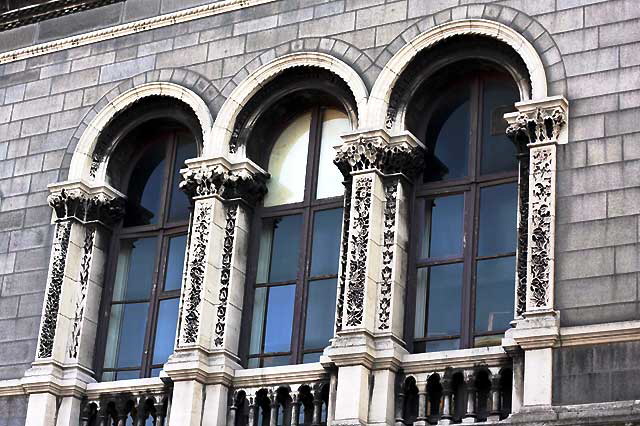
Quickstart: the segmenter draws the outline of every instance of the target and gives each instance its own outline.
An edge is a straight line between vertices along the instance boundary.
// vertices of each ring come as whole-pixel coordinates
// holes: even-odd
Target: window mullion
[[[476,206],[476,187],[472,186],[470,191],[465,193],[464,212],[464,240],[463,255],[464,261],[463,270],[461,322],[461,348],[467,348],[472,346],[473,308],[473,281],[474,275],[473,260],[473,256],[475,248],[475,235],[474,230]]]
[[[143,351],[143,358],[141,368],[141,377],[149,377],[152,363],[154,341],[156,333],[156,324],[159,308],[159,300],[158,296],[160,292],[160,278],[163,273],[163,265],[167,246],[162,229],[157,235],[157,241],[156,258],[152,281],[151,292],[149,298],[149,309],[148,313]]]
[[[298,267],[297,282],[295,294],[294,311],[294,318],[292,332],[292,364],[301,362],[301,357],[304,338],[304,330],[306,314],[306,309],[308,289],[308,273],[310,269],[310,258],[309,254],[311,249],[312,231],[312,212],[308,207],[303,213],[303,220],[301,250],[298,260]]]

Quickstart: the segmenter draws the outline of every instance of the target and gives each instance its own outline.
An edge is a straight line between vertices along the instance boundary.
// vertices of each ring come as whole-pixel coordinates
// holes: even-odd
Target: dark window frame
[[[189,242],[188,238],[189,220],[169,222],[170,199],[175,177],[172,172],[175,164],[180,133],[187,134],[192,138],[198,154],[200,150],[199,135],[195,134],[193,129],[180,122],[162,121],[161,131],[171,135],[171,139],[165,146],[165,157],[161,185],[161,197],[157,223],[152,224],[124,227],[124,219],[114,227],[110,240],[102,296],[100,306],[100,322],[97,333],[97,350],[94,357],[94,370],[98,379],[102,381],[103,373],[114,371],[140,371],[140,378],[150,377],[153,369],[162,368],[163,364],[153,364],[154,346],[157,333],[156,325],[161,301],[181,297],[181,287],[171,290],[164,290],[163,286],[166,275],[170,239],[182,235],[187,235],[187,249]],[[138,238],[156,238],[154,267],[149,298],[139,300],[149,304],[146,320],[142,357],[140,367],[114,368],[104,368],[111,306],[117,304],[136,303],[135,299],[117,303],[112,301],[115,284],[117,265],[121,242]],[[128,187],[135,167],[148,152],[154,140],[149,140],[139,147],[123,177],[124,187]],[[153,116],[159,119],[158,115],[154,113]]]
[[[242,324],[241,359],[246,367],[251,358],[260,358],[258,369],[263,366],[262,359],[276,356],[289,355],[289,365],[302,363],[304,354],[317,352],[324,348],[304,349],[304,339],[309,288],[309,282],[329,278],[338,278],[338,274],[310,277],[312,255],[313,229],[315,214],[320,211],[342,208],[344,196],[316,199],[315,195],[318,181],[321,140],[321,130],[324,111],[328,108],[336,108],[335,104],[326,105],[322,104],[310,107],[312,115],[311,119],[303,201],[294,203],[269,207],[257,206],[254,211],[251,227],[249,253],[248,259],[254,259],[249,262]],[[294,300],[291,343],[289,352],[273,352],[250,356],[249,352],[255,293],[256,288],[292,284],[296,285]],[[293,215],[302,214],[302,227],[296,279],[284,282],[261,284],[256,284],[262,223],[265,219]],[[273,144],[278,136],[292,121],[300,116],[303,112],[298,112],[287,121],[277,126],[270,138]],[[264,150],[262,160],[266,162],[272,145]],[[261,339],[261,351],[264,350],[265,332]],[[267,314],[263,319],[263,330],[265,325]]]
[[[480,210],[480,190],[483,188],[518,182],[518,170],[516,166],[512,171],[487,174],[481,174],[482,142],[481,124],[483,113],[482,106],[484,82],[489,79],[502,79],[510,84],[514,84],[513,80],[507,75],[485,71],[477,73],[472,77],[470,99],[469,123],[468,170],[467,175],[461,178],[431,182],[424,182],[420,178],[413,189],[411,210],[413,219],[409,229],[415,237],[410,239],[410,250],[408,278],[409,289],[407,293],[405,333],[408,350],[413,353],[417,342],[442,341],[456,338],[460,340],[459,349],[474,348],[474,337],[491,336],[499,334],[495,332],[475,333],[477,266],[478,260],[501,258],[516,255],[516,251],[489,256],[478,256],[478,250]],[[460,335],[430,337],[427,335],[429,308],[429,289],[427,288],[424,338],[415,338],[416,295],[418,274],[418,269],[427,266],[459,263],[463,264]],[[463,242],[462,255],[458,256],[420,261],[417,254],[424,235],[419,218],[425,213],[419,208],[421,199],[427,200],[449,195],[462,194],[464,199],[463,222]],[[426,112],[428,122],[440,102]]]

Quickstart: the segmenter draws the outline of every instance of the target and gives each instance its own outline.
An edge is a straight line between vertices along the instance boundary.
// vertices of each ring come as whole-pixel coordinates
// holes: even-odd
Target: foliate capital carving
[[[219,164],[201,165],[195,168],[190,168],[183,171],[183,180],[180,184],[180,188],[184,191],[191,197],[206,197],[217,195],[225,199],[235,199],[240,198],[251,204],[255,204],[263,198],[267,191],[266,183],[267,175],[259,171],[254,171],[247,168],[230,169],[223,164]]]
[[[89,194],[79,188],[67,189],[63,188],[49,195],[48,200],[49,205],[54,209],[58,220],[69,219],[75,219],[83,223],[99,222],[110,225],[121,219],[124,214],[125,208],[125,203],[124,198],[118,196],[112,197],[104,193],[93,194]]]
[[[519,145],[538,144],[557,142],[561,131],[566,123],[566,111],[560,106],[543,108],[537,107],[533,110],[526,112],[520,112],[506,129],[507,136]]]
[[[336,148],[337,152],[334,162],[345,178],[350,177],[351,173],[364,170],[375,169],[384,174],[402,173],[411,179],[418,175],[422,170],[424,163],[424,148],[419,145],[413,145],[405,141],[395,142],[390,142],[383,137],[377,135],[373,136],[367,136],[363,135],[354,140],[348,141]]]

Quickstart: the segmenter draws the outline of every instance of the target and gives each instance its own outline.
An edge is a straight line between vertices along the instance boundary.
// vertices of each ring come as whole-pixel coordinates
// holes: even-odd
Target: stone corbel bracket
[[[97,223],[109,227],[121,219],[124,214],[126,196],[108,185],[100,186],[93,186],[81,180],[52,184],[48,186],[50,192],[48,202],[55,212],[56,222],[69,219],[74,219],[84,224]]]

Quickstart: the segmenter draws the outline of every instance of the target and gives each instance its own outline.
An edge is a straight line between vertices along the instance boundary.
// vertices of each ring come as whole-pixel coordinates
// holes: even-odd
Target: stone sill
[[[311,363],[307,364],[300,364],[272,367],[245,369],[235,370],[233,382],[234,387],[243,388],[250,387],[252,388],[273,385],[307,383],[328,380],[329,376],[327,372],[320,363]]]
[[[457,368],[470,368],[482,364],[492,367],[508,366],[512,363],[509,356],[501,346],[494,346],[492,347],[487,347],[464,349],[436,352],[416,354],[408,354],[403,357],[401,366],[406,374],[416,373],[428,371],[441,371],[448,367]]]

